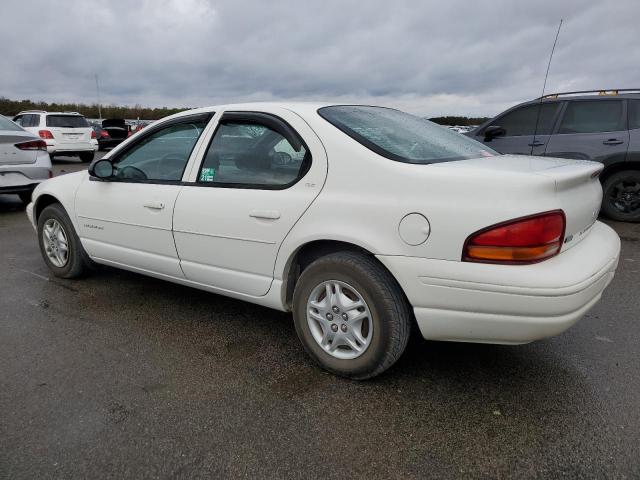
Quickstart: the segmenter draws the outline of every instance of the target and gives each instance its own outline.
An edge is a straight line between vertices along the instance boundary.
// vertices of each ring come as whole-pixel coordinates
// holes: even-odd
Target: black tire
[[[79,157],[82,162],[91,162],[94,158],[94,152],[83,152],[79,154]]]
[[[608,218],[619,221],[634,222],[640,222],[640,192],[634,194],[633,190],[640,188],[640,170],[625,170],[613,174],[606,179],[603,186],[603,194],[602,211]],[[626,188],[629,192],[627,198],[625,198],[626,192],[622,191]]]
[[[82,276],[92,269],[93,263],[86,253],[64,208],[59,203],[55,203],[48,206],[43,210],[38,218],[37,226],[38,240],[41,253],[45,262],[54,275],[61,278],[77,278]],[[56,266],[48,256],[45,250],[43,231],[46,222],[51,219],[55,219],[62,227],[66,236],[68,245],[68,253],[66,263],[62,266]]]
[[[21,201],[26,205],[30,203],[31,201],[33,190],[29,190],[31,191],[27,191],[18,193],[18,195]]]
[[[412,311],[399,285],[389,272],[373,258],[356,252],[345,251],[328,255],[313,262],[303,271],[296,285],[293,298],[293,312],[295,328],[299,338],[309,356],[321,367],[337,375],[354,379],[363,380],[379,375],[393,365],[404,351],[410,335],[413,318]],[[307,320],[307,302],[315,287],[328,280],[336,280],[350,285],[362,296],[370,310],[373,329],[369,346],[360,356],[352,359],[342,359],[336,358],[325,351],[314,338]]]

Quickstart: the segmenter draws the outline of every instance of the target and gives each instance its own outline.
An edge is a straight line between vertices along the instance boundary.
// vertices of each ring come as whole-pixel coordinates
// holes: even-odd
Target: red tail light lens
[[[46,142],[42,140],[34,140],[32,141],[23,142],[15,144],[15,148],[16,147],[21,150],[41,150],[46,151],[47,147]]]
[[[565,229],[565,216],[563,211],[556,210],[517,219],[491,226],[473,234],[466,240],[463,251],[462,260],[472,262],[515,264],[522,264],[535,263],[552,257],[559,253],[562,246]]]
[[[101,130],[100,133],[100,137],[103,138],[110,138],[110,137],[109,133],[105,130]]]
[[[132,135],[132,131],[130,129],[127,134],[127,137],[130,137]]]
[[[54,138],[52,133],[48,130],[41,130],[38,132],[40,137],[44,139],[52,139]]]
[[[96,139],[96,134],[95,130],[92,130],[91,133],[91,139]]]

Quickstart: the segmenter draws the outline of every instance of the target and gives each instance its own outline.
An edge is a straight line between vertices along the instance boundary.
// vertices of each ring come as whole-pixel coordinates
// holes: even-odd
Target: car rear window
[[[47,115],[46,120],[46,125],[50,127],[83,128],[89,127],[88,123],[84,117],[79,115]]]
[[[0,116],[0,130],[17,131],[22,131],[23,129],[21,128],[13,122],[1,115]]]
[[[383,107],[342,105],[321,108],[318,112],[324,119],[369,149],[387,158],[408,163],[427,164],[498,155],[495,151],[474,140],[424,119],[393,109]]]

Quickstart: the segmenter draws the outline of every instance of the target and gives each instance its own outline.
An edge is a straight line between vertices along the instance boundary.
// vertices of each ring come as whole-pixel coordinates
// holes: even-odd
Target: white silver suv
[[[84,116],[76,112],[49,112],[37,110],[22,111],[13,118],[14,122],[43,139],[46,143],[51,159],[56,155],[77,156],[84,162],[90,162],[98,148],[95,132],[88,123]]]

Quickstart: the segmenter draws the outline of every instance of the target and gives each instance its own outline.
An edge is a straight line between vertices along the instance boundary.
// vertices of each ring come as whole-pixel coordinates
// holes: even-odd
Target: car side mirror
[[[110,178],[114,176],[114,168],[111,162],[105,159],[101,159],[96,162],[90,166],[89,171],[90,175],[99,179],[106,179]]]
[[[486,141],[490,141],[494,138],[506,135],[506,131],[503,127],[495,125],[490,125],[492,126],[487,127],[484,132],[484,140]]]

